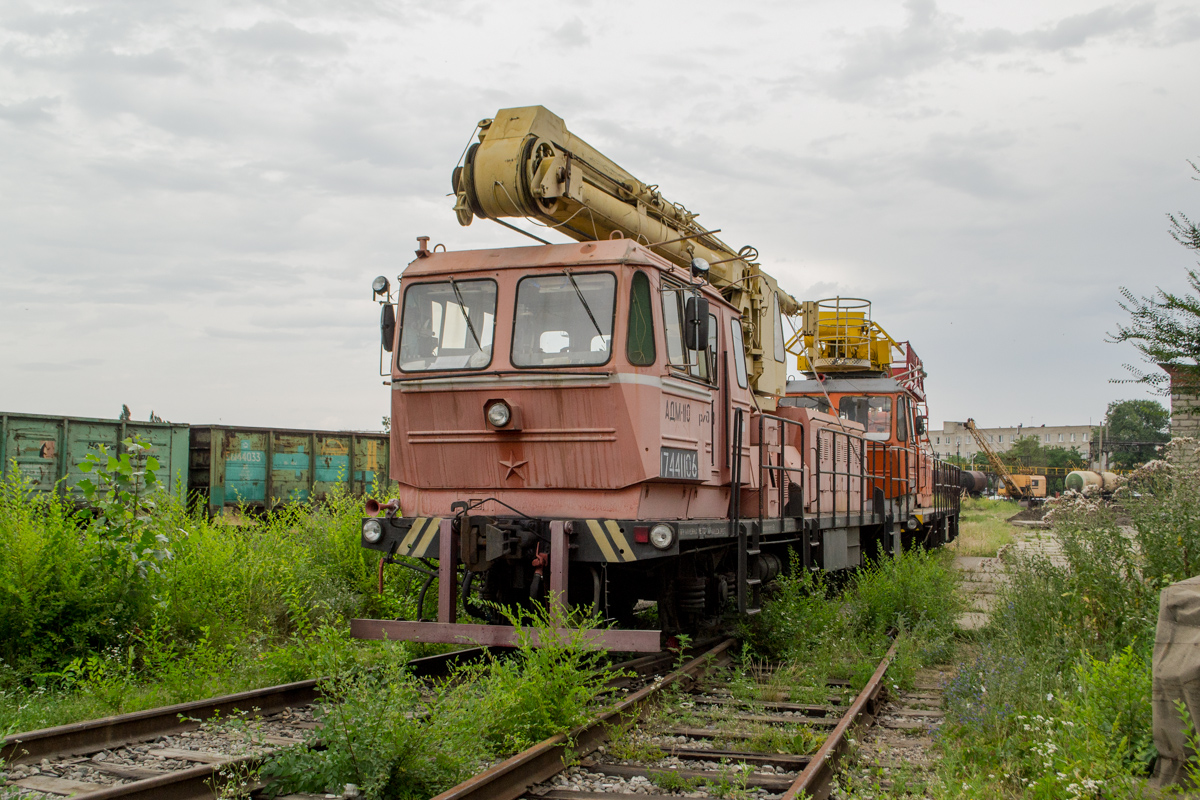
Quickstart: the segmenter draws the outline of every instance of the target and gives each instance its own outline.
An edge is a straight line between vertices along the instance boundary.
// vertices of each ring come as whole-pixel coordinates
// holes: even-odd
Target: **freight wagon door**
[[[62,433],[60,420],[9,418],[6,425],[2,471],[6,478],[15,472],[30,482],[35,490],[43,492],[53,491],[61,463]]]

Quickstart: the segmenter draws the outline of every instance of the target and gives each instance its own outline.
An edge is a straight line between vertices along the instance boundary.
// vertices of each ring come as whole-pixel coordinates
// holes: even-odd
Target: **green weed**
[[[604,683],[613,674],[599,671],[606,654],[589,646],[588,635],[597,623],[593,620],[571,620],[573,631],[561,638],[554,631],[567,625],[558,613],[538,610],[532,619],[508,616],[518,629],[519,645],[510,657],[461,666],[431,690],[424,689],[395,662],[368,670],[349,670],[328,681],[323,693],[330,700],[321,707],[321,728],[307,745],[279,753],[261,771],[275,793],[340,791],[346,783],[358,784],[365,798],[427,798],[470,776],[486,758],[503,758],[552,736],[571,731],[591,717],[605,693]]]
[[[693,792],[705,785],[705,779],[697,777],[685,777],[669,770],[650,773],[650,782],[665,792]]]
[[[345,635],[347,617],[413,617],[420,576],[408,570],[390,570],[383,595],[374,586],[379,555],[359,546],[362,500],[337,490],[320,502],[285,507],[265,517],[245,516],[237,526],[190,511],[184,503],[152,488],[152,463],[131,452],[128,473],[123,459],[96,459],[91,478],[111,500],[98,518],[90,512],[81,518],[61,494],[42,495],[15,469],[0,481],[0,649],[0,718],[15,720],[21,731],[326,674],[326,670],[391,661],[414,652],[384,642],[355,642]],[[141,488],[123,488],[122,482],[141,481]],[[148,547],[172,555],[160,560]]]
[[[898,631],[901,653],[894,671],[908,681],[917,667],[948,655],[955,631],[955,622],[962,606],[955,592],[957,581],[948,553],[917,550],[893,559],[888,557],[854,572],[836,589],[826,574],[802,569],[793,559],[791,574],[781,578],[764,610],[746,626],[746,659],[762,659],[785,664],[764,688],[755,682],[731,684],[735,696],[779,699],[785,694],[790,700],[821,702],[828,693],[825,683],[828,678],[848,678],[855,689],[865,685],[891,641],[888,631]]]
[[[785,754],[807,755],[816,751],[825,740],[825,734],[803,726],[763,726],[756,729],[747,743],[749,749],[758,751]]]
[[[1006,520],[1020,510],[1015,501],[980,498],[967,498],[962,501],[960,513],[960,526],[959,535],[949,547],[956,555],[994,557],[1000,548],[1014,540],[1014,526]]]

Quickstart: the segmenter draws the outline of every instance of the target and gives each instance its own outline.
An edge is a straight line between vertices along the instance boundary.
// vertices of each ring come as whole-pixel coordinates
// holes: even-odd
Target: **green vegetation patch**
[[[980,498],[966,498],[961,505],[959,534],[950,547],[954,553],[961,556],[992,557],[996,556],[1000,548],[1012,542],[1014,537],[1014,527],[1006,521],[1021,510],[1015,501]]]
[[[614,674],[598,670],[606,655],[587,644],[595,620],[561,618],[543,612],[531,626],[512,616],[509,621],[518,627],[519,645],[512,656],[459,667],[432,689],[425,689],[400,667],[351,672],[324,682],[319,727],[304,745],[278,753],[260,772],[272,795],[300,792],[341,792],[346,783],[357,784],[365,798],[423,799],[442,792],[480,770],[487,762],[502,759],[556,734],[565,733],[589,721],[606,695],[605,683]],[[553,630],[571,625],[570,639],[555,637]],[[531,643],[534,630],[548,646],[534,647]]]
[[[378,555],[359,546],[362,500],[337,491],[320,503],[292,505],[261,519],[244,513],[238,526],[191,511],[180,501],[154,489],[156,464],[130,440],[121,458],[97,452],[89,476],[96,505],[82,512],[58,495],[42,495],[14,469],[0,484],[0,718],[17,730],[28,730],[334,673],[352,665],[401,663],[424,652],[418,647],[350,640],[346,633],[348,617],[414,617],[419,575],[409,570],[391,570],[383,595],[376,590]]]
[[[1139,780],[1147,775],[1155,755],[1151,727],[1151,661],[1160,590],[1170,583],[1195,574],[1200,563],[1200,474],[1174,454],[1165,461],[1152,462],[1130,476],[1127,486],[1114,497],[1117,507],[1096,497],[1067,497],[1053,504],[1048,516],[1067,562],[1062,567],[1040,556],[1013,553],[1008,564],[1008,581],[970,659],[947,687],[948,724],[943,731],[942,781],[963,797],[1100,797],[1140,791]]]
[[[830,696],[829,679],[848,679],[852,693],[864,687],[890,645],[893,631],[899,642],[897,656],[888,674],[896,684],[910,684],[915,671],[925,664],[946,658],[952,651],[955,622],[963,606],[957,594],[957,577],[950,552],[915,550],[894,558],[886,557],[850,574],[838,576],[803,569],[794,558],[789,575],[780,578],[762,612],[745,624],[744,673],[752,675],[754,659],[764,659],[781,665],[765,684],[747,679],[733,679],[730,687],[736,696],[810,703],[823,701]]]

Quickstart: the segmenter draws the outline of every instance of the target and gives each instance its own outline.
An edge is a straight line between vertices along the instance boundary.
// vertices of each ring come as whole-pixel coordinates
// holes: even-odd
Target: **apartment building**
[[[1088,454],[1092,427],[1087,425],[1057,426],[1018,426],[1014,427],[978,428],[990,448],[999,453],[1008,451],[1019,438],[1036,437],[1044,447],[1058,447],[1077,450],[1083,457]],[[945,421],[941,430],[928,430],[929,440],[938,457],[945,458],[955,455],[970,459],[979,449],[973,436],[965,427],[964,423]]]

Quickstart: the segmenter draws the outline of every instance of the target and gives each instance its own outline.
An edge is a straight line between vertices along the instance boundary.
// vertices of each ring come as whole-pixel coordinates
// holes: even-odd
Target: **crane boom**
[[[743,315],[744,344],[752,388],[761,396],[779,396],[785,393],[787,368],[781,314],[796,315],[801,305],[790,295],[779,290],[775,279],[761,270],[754,247],[744,247],[736,251],[694,221],[698,215],[663,197],[656,185],[645,184],[567,129],[563,120],[541,106],[499,110],[495,117],[479,122],[479,141],[468,148],[463,164],[454,171],[455,210],[461,225],[469,225],[474,217],[495,219],[517,217],[534,219],[579,241],[595,241],[620,235],[638,242],[678,265],[689,269],[694,258],[702,258],[711,265],[708,279]]]
[[[975,425],[973,419],[968,419],[965,426],[972,434],[980,449],[987,457],[992,468],[1004,484],[1010,497],[1017,498],[1024,498],[1029,494],[1025,489],[1018,487],[1012,476],[999,457],[986,442],[984,438]]]

